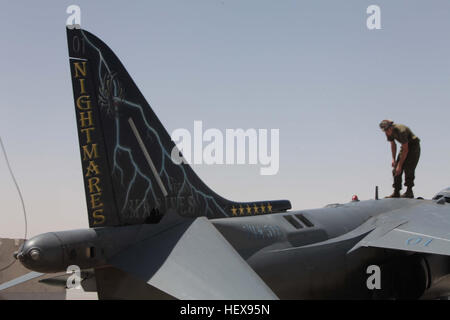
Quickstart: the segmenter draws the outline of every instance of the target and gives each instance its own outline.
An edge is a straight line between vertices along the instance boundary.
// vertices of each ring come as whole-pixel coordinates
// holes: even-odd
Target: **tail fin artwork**
[[[292,207],[288,200],[250,202],[235,202],[224,199],[211,190],[195,173],[189,165],[184,163],[178,164],[172,161],[171,154],[175,144],[141,93],[120,61],[108,46],[95,36],[85,30],[67,28],[67,34],[73,90],[82,164],[90,227],[126,225],[130,224],[157,223],[164,214],[171,210],[182,216],[215,218],[261,214],[285,211]]]

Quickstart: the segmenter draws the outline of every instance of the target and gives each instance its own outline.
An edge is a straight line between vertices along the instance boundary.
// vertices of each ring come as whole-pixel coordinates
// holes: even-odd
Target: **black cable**
[[[24,241],[26,241],[27,237],[27,233],[28,229],[27,224],[27,218],[25,206],[21,192],[10,165],[4,145],[0,136],[0,143],[9,171],[17,190],[20,198],[23,210],[24,216],[25,228]],[[17,260],[14,260],[8,265],[0,269],[0,272],[5,270],[12,266]]]
[[[1,272],[7,269],[13,265],[17,260],[13,260],[13,261],[4,267],[0,269],[0,273]]]

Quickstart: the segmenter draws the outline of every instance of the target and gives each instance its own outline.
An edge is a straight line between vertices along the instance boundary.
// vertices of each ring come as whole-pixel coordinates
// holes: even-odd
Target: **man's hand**
[[[392,167],[395,168],[396,164],[396,162],[394,158],[392,161]]]
[[[402,167],[401,166],[397,166],[395,170],[395,176],[397,176],[401,175],[402,171]]]

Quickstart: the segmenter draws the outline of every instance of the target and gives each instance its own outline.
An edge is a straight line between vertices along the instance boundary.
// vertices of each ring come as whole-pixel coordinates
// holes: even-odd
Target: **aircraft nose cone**
[[[18,260],[28,269],[39,272],[52,272],[57,269],[61,268],[60,264],[62,263],[62,253],[61,244],[57,237],[52,233],[46,233],[48,234],[43,234],[26,241],[21,249],[15,255]]]

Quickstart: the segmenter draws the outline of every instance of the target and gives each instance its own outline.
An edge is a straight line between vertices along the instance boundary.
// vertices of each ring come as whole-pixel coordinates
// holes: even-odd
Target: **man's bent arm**
[[[395,163],[396,159],[397,146],[395,142],[396,141],[391,141],[391,147],[392,155],[393,163]]]

